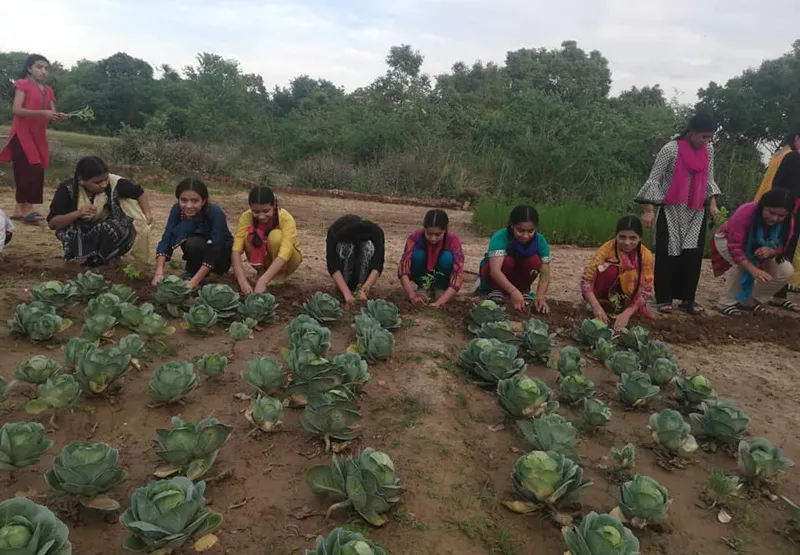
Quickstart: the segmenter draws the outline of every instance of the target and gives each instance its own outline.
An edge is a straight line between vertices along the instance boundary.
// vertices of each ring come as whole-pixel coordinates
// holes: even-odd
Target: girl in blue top
[[[171,209],[164,233],[156,249],[156,267],[152,284],[157,285],[163,278],[166,261],[170,259],[174,249],[180,246],[183,252],[183,258],[186,262],[184,276],[189,282],[189,288],[197,288],[211,271],[220,275],[229,271],[231,264],[233,237],[228,228],[226,216],[220,207],[208,202],[209,194],[206,186],[200,179],[186,178],[177,185],[175,195],[178,201]]]
[[[539,217],[535,207],[528,205],[519,205],[511,211],[507,227],[494,233],[490,240],[488,250],[480,266],[480,291],[487,294],[490,299],[503,304],[507,296],[516,310],[523,311],[528,303],[533,302],[535,310],[540,313],[550,313],[546,298],[550,277],[550,248],[545,238],[537,232]],[[536,293],[531,291],[532,284],[539,277]]]

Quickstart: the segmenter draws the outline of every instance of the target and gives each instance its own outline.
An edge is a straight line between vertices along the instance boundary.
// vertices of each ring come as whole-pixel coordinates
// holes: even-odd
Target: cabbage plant
[[[73,369],[77,367],[89,351],[95,350],[99,348],[98,342],[89,340],[81,337],[76,337],[69,340],[62,348],[64,359],[67,366]]]
[[[681,414],[673,409],[666,409],[658,413],[651,415],[649,421],[649,428],[652,432],[653,440],[672,454],[676,454],[684,457],[692,454],[697,450],[698,446],[695,438],[691,434],[691,426],[685,422]]]
[[[158,404],[171,404],[179,401],[198,386],[197,377],[191,363],[183,361],[171,361],[157,368],[154,372],[149,385],[148,394],[153,401]]]
[[[635,453],[635,446],[629,442],[622,449],[618,449],[611,447],[610,451],[611,457],[615,464],[620,469],[627,469],[631,470],[635,468],[635,462],[636,458]]]
[[[58,409],[67,408],[73,406],[80,396],[81,388],[79,384],[73,376],[68,374],[58,374],[37,387],[37,397],[27,402],[25,408],[26,412],[30,414],[39,414],[50,409]]]
[[[112,293],[103,293],[90,299],[87,307],[83,314],[85,319],[95,316],[110,316],[116,319],[120,313],[120,306],[124,303],[118,296]]]
[[[143,322],[145,318],[155,313],[155,307],[148,302],[138,306],[128,303],[122,303],[119,307],[118,321],[121,326],[133,331],[137,330]]]
[[[483,387],[496,387],[499,381],[510,378],[525,371],[526,365],[523,359],[518,357],[518,350],[515,346],[501,342],[495,339],[476,338],[470,341],[466,348],[460,352],[458,363],[472,381],[476,384]]]
[[[368,300],[365,307],[360,312],[371,317],[380,323],[381,327],[391,330],[400,328],[402,324],[402,320],[398,308],[395,304],[385,300],[380,299],[376,300]]]
[[[231,340],[234,344],[249,339],[253,339],[253,330],[257,324],[254,320],[249,319],[244,321],[236,321],[231,323],[228,330]]]
[[[345,389],[334,389],[326,392],[320,392],[308,397],[308,402],[304,409],[300,425],[307,431],[314,435],[324,439],[327,451],[330,450],[331,440],[348,441],[355,439],[359,434],[359,430],[352,425],[362,417],[354,400],[352,393]]]
[[[273,397],[259,395],[251,399],[250,405],[245,412],[246,419],[258,429],[267,432],[273,432],[280,428],[283,424],[283,404],[280,400]]]
[[[213,309],[221,320],[228,320],[236,316],[239,311],[241,305],[239,293],[229,286],[225,284],[206,284],[199,290],[198,297],[198,304],[207,306]]]
[[[184,280],[177,276],[171,275],[163,278],[156,287],[154,298],[155,303],[164,307],[170,316],[178,319],[181,315],[182,311],[190,302],[193,291],[189,288],[188,281]]]
[[[149,340],[150,339],[156,339],[174,334],[175,328],[168,325],[165,319],[159,313],[153,313],[143,316],[139,324],[133,331]]]
[[[56,334],[69,328],[72,324],[71,320],[58,316],[54,308],[38,301],[33,301],[29,303],[16,305],[12,317],[7,323],[12,333],[24,337],[33,342],[42,342],[52,340]]]
[[[491,300],[486,299],[478,303],[475,307],[471,309],[467,316],[467,325],[470,332],[476,334],[482,325],[491,322],[499,322],[507,320],[505,306],[500,305]]]
[[[671,501],[668,490],[662,486],[655,480],[647,476],[636,475],[632,480],[620,485],[620,503],[619,507],[626,520],[637,528],[643,528],[649,524],[660,524],[666,521]]]
[[[546,384],[540,380],[520,374],[516,374],[510,378],[498,381],[497,392],[499,403],[513,418],[535,418],[545,413],[551,413],[558,409],[559,403],[553,399],[553,393]]]
[[[62,367],[55,361],[47,357],[40,355],[36,355],[20,364],[14,373],[14,379],[36,385],[40,385],[44,383],[49,379],[62,372]]]
[[[77,367],[75,373],[75,379],[80,385],[83,392],[87,394],[96,393],[103,393],[130,369],[132,359],[131,355],[125,354],[118,348],[113,347],[104,350],[98,349],[89,351]]]
[[[358,387],[368,382],[370,378],[368,362],[362,358],[358,353],[346,352],[335,356],[332,360],[332,366],[334,370],[342,376],[342,383],[350,389],[355,391]]]
[[[633,408],[639,408],[645,406],[660,393],[660,388],[652,383],[649,375],[639,371],[622,374],[619,382],[617,388],[620,400],[627,406]]]
[[[577,526],[562,528],[562,534],[568,550],[564,555],[640,555],[640,546],[639,541],[633,533],[617,519],[608,514],[599,514],[595,512],[589,512]]]
[[[603,338],[599,338],[593,348],[593,354],[597,361],[604,365],[610,361],[614,354],[614,346],[612,342]]]
[[[571,346],[565,346],[559,351],[559,355],[557,363],[557,368],[562,377],[573,375],[578,375],[582,374],[583,368],[586,364],[586,362],[583,358],[579,349]]]
[[[91,271],[87,271],[76,276],[75,283],[81,296],[85,299],[93,298],[105,292],[107,288],[107,284],[104,277],[97,273]]]
[[[647,372],[653,383],[659,386],[665,386],[672,382],[678,376],[678,367],[675,361],[669,358],[661,358],[656,360],[648,367]]]
[[[38,463],[42,455],[52,447],[53,442],[46,438],[45,427],[41,424],[36,422],[9,422],[0,427],[0,470],[14,472],[25,467]]]
[[[669,346],[665,342],[654,340],[650,340],[639,349],[638,353],[643,367],[647,369],[651,368],[658,359],[675,359],[674,355],[670,352]]]
[[[112,331],[118,323],[114,316],[101,314],[93,314],[88,316],[84,319],[82,336],[91,341],[98,341],[104,337],[110,337]]]
[[[548,364],[550,360],[555,344],[556,333],[549,333],[548,326],[544,323],[537,319],[532,319],[523,323],[522,346],[523,352],[530,357],[535,362],[543,364]]]
[[[612,416],[610,408],[601,400],[590,397],[585,397],[582,401],[582,406],[581,415],[583,424],[587,430],[592,431],[610,424]]]
[[[749,442],[744,440],[739,443],[738,450],[738,466],[740,476],[746,481],[752,484],[758,483],[762,480],[770,480],[774,478],[780,473],[794,466],[794,462],[784,457],[782,449],[774,447],[767,439],[757,438]]]
[[[183,316],[184,322],[181,326],[192,334],[200,336],[207,336],[218,320],[217,312],[212,308],[203,304],[197,304],[189,309]]]
[[[138,334],[130,334],[120,340],[118,346],[120,351],[125,355],[130,355],[132,358],[132,362],[135,367],[138,363],[135,360],[142,356],[145,346],[144,342]]]
[[[501,321],[499,322],[489,322],[481,325],[477,330],[475,335],[480,338],[492,338],[507,343],[519,346],[522,341],[521,337],[517,335],[512,326],[511,322],[507,321]]]
[[[302,315],[292,320],[287,328],[290,349],[304,350],[308,350],[316,357],[325,357],[331,348],[331,330],[322,326],[317,322],[308,316]],[[359,316],[355,317],[358,321]]]
[[[506,504],[506,506],[518,512],[531,512],[537,504],[553,507],[563,503],[577,499],[580,493],[591,485],[592,481],[584,480],[582,467],[568,457],[555,452],[533,451],[519,458],[515,464],[512,480],[514,488],[518,495],[529,503],[522,506]]]
[[[344,459],[334,455],[330,465],[312,467],[307,473],[307,483],[314,493],[333,497],[337,502],[328,509],[328,516],[337,509],[352,508],[372,526],[381,526],[386,523],[385,515],[399,499],[401,490],[393,462],[387,454],[367,447],[358,455]],[[354,551],[354,555],[362,555],[362,552]],[[333,550],[332,554],[341,553]],[[383,553],[379,550],[376,555]]]
[[[382,327],[368,327],[356,336],[356,344],[355,348],[356,352],[364,357],[368,362],[373,363],[385,360],[391,357],[395,343],[395,339],[390,331]]]
[[[725,399],[707,401],[701,404],[700,413],[694,413],[689,416],[692,421],[699,425],[705,435],[721,443],[733,446],[737,446],[746,434],[750,423],[750,419],[745,412],[732,401]]]
[[[577,328],[576,339],[582,347],[592,349],[596,346],[599,340],[602,339],[610,343],[613,337],[613,330],[604,322],[597,318],[592,319],[586,319],[581,322]]]
[[[342,309],[338,300],[329,294],[322,292],[315,292],[310,299],[301,305],[301,314],[309,316],[315,319],[321,324],[338,321],[342,315]]]
[[[130,286],[123,284],[112,284],[108,291],[109,293],[118,297],[121,303],[131,303],[135,302],[137,297],[135,291]]]
[[[193,361],[194,366],[198,372],[210,379],[215,379],[221,377],[228,364],[228,358],[219,353],[206,353],[195,358]]]
[[[676,388],[675,396],[678,403],[683,409],[694,409],[700,406],[704,402],[716,399],[717,394],[713,387],[712,383],[705,376],[697,374],[688,378],[677,377],[675,382]]]
[[[64,311],[73,307],[79,300],[79,294],[78,289],[74,282],[69,282],[63,283],[59,281],[53,280],[42,283],[38,286],[30,291],[32,300],[40,302],[53,307],[57,311]]]
[[[196,480],[205,474],[212,466],[218,455],[220,448],[228,441],[232,431],[231,427],[223,424],[216,418],[209,418],[195,422],[185,421],[176,416],[171,419],[171,428],[156,430],[158,438],[155,443],[157,456],[170,465],[158,470],[157,475],[161,478],[181,471],[189,480]]]
[[[285,379],[283,366],[273,359],[262,356],[257,356],[247,362],[247,370],[241,374],[244,381],[258,391],[267,395],[282,388],[284,384]]]
[[[517,420],[517,427],[522,435],[535,450],[542,451],[549,451],[558,453],[578,462],[579,458],[575,449],[575,443],[577,432],[573,425],[558,414],[553,413],[543,415],[531,420]]]
[[[317,538],[314,550],[306,551],[306,555],[388,555],[388,552],[375,543],[367,539],[357,532],[340,528],[335,528],[327,537],[321,536]]]
[[[24,497],[14,497],[0,502],[0,553],[6,555],[72,555],[72,546],[69,540],[69,530],[65,524],[54,515],[47,507],[39,505]]]
[[[253,319],[259,324],[270,323],[276,321],[276,314],[277,304],[274,295],[267,293],[262,294],[256,293],[252,293],[246,297],[244,301],[240,304],[238,311],[238,316],[240,320]]]
[[[582,403],[583,399],[595,396],[594,383],[581,374],[572,374],[565,377],[560,383],[559,399],[569,405],[577,405]]]
[[[181,547],[194,537],[199,535],[204,537],[219,528],[223,521],[222,515],[208,508],[204,497],[205,481],[195,483],[184,477],[176,477],[168,480],[151,481],[147,486],[136,489],[132,496],[129,508],[121,515],[120,522],[131,535],[124,540],[124,547],[132,551],[154,553],[159,551],[166,553]]]
[[[95,443],[83,441],[75,441],[66,445],[60,454],[55,457],[52,469],[48,470],[44,476],[52,490],[78,496],[82,504],[87,507],[102,510],[117,510],[120,506],[117,501],[102,494],[123,482],[128,474],[119,467],[119,451],[104,443]]]
[[[641,370],[641,364],[638,355],[632,351],[617,351],[612,356],[608,363],[608,365],[612,372],[618,376],[622,376],[624,374],[632,374]]]
[[[635,326],[631,328],[626,328],[622,330],[617,339],[620,348],[636,352],[640,351],[649,340],[649,331],[645,328],[641,326]]]

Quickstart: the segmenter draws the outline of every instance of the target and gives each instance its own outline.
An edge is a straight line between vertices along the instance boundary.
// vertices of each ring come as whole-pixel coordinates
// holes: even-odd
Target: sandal
[[[797,294],[800,293],[800,285],[792,284],[788,284],[787,287],[789,293]]]
[[[695,301],[684,301],[679,305],[679,309],[691,315],[699,315],[705,312],[705,308],[701,305]]]
[[[501,304],[505,303],[506,298],[503,292],[499,290],[494,290],[487,294],[488,299],[493,301],[496,303]]]
[[[744,314],[743,310],[737,302],[736,304],[730,305],[723,308],[718,309],[719,313],[724,316],[740,316]]]
[[[20,221],[24,223],[33,225],[37,225],[46,219],[38,212],[32,212],[24,216],[19,218],[19,222]]]
[[[674,312],[674,307],[672,302],[667,303],[663,303],[655,304],[654,308],[661,313],[670,314]]]
[[[773,307],[779,308],[791,312],[796,313],[800,313],[800,307],[793,302],[787,299],[782,299],[774,298],[769,301],[769,305]]]

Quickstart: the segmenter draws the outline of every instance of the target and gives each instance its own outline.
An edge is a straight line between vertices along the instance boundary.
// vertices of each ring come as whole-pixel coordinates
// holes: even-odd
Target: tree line
[[[432,78],[420,71],[424,57],[409,45],[393,46],[386,59],[387,70],[369,85],[350,92],[328,80],[299,75],[288,86],[269,89],[260,75],[244,73],[237,62],[211,53],[198,54],[195,64],[179,70],[163,64],[157,71],[146,62],[121,52],[100,61],[81,60],[69,69],[53,61],[50,79],[62,111],[92,107],[94,121],[61,123],[60,129],[121,137],[121,157],[131,162],[160,162],[171,151],[176,163],[190,163],[191,169],[205,171],[222,168],[232,173],[260,171],[290,173],[298,184],[317,187],[374,189],[389,193],[460,197],[493,194],[557,203],[567,199],[621,206],[628,202],[649,171],[654,155],[666,140],[679,131],[690,111],[700,107],[713,112],[720,126],[717,141],[717,178],[732,204],[748,199],[757,188],[763,169],[761,151],[773,148],[793,123],[800,122],[800,40],[786,54],[720,84],[712,82],[699,91],[696,107],[668,99],[660,86],[633,88],[611,97],[612,76],[607,59],[598,51],[587,52],[570,40],[557,49],[521,49],[507,53],[504,64],[456,62],[449,72]],[[18,76],[27,52],[0,52],[0,88]],[[0,122],[10,120],[9,110],[1,110]]]

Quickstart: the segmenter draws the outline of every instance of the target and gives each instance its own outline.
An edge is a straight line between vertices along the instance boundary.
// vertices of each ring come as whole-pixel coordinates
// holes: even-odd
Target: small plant
[[[460,352],[458,364],[475,384],[484,387],[497,387],[497,383],[501,380],[508,379],[525,371],[526,365],[523,359],[517,357],[519,351],[515,346],[503,343],[495,339],[486,339],[478,338],[470,341],[466,348]]]
[[[578,405],[586,398],[594,397],[595,393],[594,386],[594,382],[579,374],[573,374],[565,377],[560,384],[560,388],[559,399],[569,405]]]
[[[198,295],[198,304],[207,306],[214,310],[221,320],[228,320],[235,317],[239,311],[241,305],[239,293],[226,284],[207,284],[200,289]]]
[[[610,361],[614,354],[614,346],[612,342],[603,338],[599,338],[593,349],[593,355],[597,361],[604,365]]]
[[[361,333],[358,333],[356,339],[355,352],[363,356],[368,362],[373,363],[388,359],[392,355],[395,343],[394,337],[390,331],[380,326],[374,326],[363,329]]]
[[[387,454],[367,447],[359,456],[342,459],[334,455],[331,465],[311,467],[307,474],[307,482],[313,493],[333,496],[338,502],[327,509],[328,516],[336,510],[351,508],[358,512],[372,526],[383,526],[387,521],[383,515],[398,501],[401,490],[393,462]],[[323,551],[319,555],[327,553]]]
[[[63,283],[55,280],[45,282],[30,291],[31,299],[53,307],[57,312],[68,310],[77,304],[79,297],[79,293],[77,285],[73,282],[69,282]]]
[[[648,340],[648,342],[642,345],[638,352],[643,368],[648,369],[652,368],[656,361],[660,359],[675,359],[674,355],[670,352],[669,346],[664,342],[653,340]]]
[[[120,508],[120,504],[115,500],[102,494],[123,482],[128,474],[119,467],[119,451],[104,443],[94,443],[82,441],[68,443],[59,455],[55,457],[52,469],[45,472],[45,479],[52,490],[78,496],[82,505],[90,508],[107,511],[112,511]]]
[[[634,352],[638,352],[643,349],[645,345],[649,342],[649,331],[645,328],[641,326],[633,326],[635,327],[623,329],[617,340],[620,348]]]
[[[62,318],[56,314],[55,308],[37,301],[33,301],[27,304],[20,304],[16,306],[12,317],[7,323],[12,333],[26,338],[32,342],[44,342],[53,339],[56,334],[69,328],[72,324],[71,320]]]
[[[599,514],[595,512],[591,512],[583,518],[578,526],[562,528],[562,534],[568,550],[566,555],[640,555],[640,543],[634,534],[617,519],[608,514]]]
[[[84,319],[88,319],[95,316],[110,316],[116,318],[119,316],[119,311],[121,304],[125,301],[115,294],[108,292],[99,295],[90,299],[87,307],[84,313]]]
[[[126,278],[133,281],[138,281],[142,279],[142,275],[140,271],[132,264],[127,264],[123,269],[123,273]]]
[[[247,370],[241,375],[244,381],[262,394],[267,395],[282,388],[284,384],[285,379],[283,366],[273,359],[262,356],[258,356],[247,362]]]
[[[596,318],[583,320],[578,327],[576,331],[576,339],[581,346],[588,349],[594,349],[601,338],[609,343],[613,340],[613,331],[606,323]]]
[[[704,434],[710,438],[724,445],[735,446],[745,437],[751,420],[744,411],[735,405],[732,401],[724,399],[718,400],[710,400],[701,404],[700,413],[694,413],[690,415],[690,419],[701,427]]]
[[[593,482],[583,479],[583,470],[580,465],[569,458],[556,452],[533,451],[519,458],[515,464],[512,480],[515,492],[525,501],[510,501],[502,503],[509,509],[518,513],[529,513],[537,511],[541,507],[553,511],[560,505],[578,498],[582,491],[590,486]],[[558,521],[569,520],[562,516]]]
[[[535,418],[545,413],[549,414],[558,409],[559,403],[553,399],[553,393],[545,383],[535,378],[531,378],[521,374],[517,374],[511,378],[498,381],[497,392],[499,403],[513,418]]]
[[[273,432],[279,429],[283,424],[283,405],[280,400],[272,397],[264,396],[259,395],[251,400],[250,406],[245,410],[245,418],[259,430],[266,432]]]
[[[574,447],[577,431],[571,424],[558,414],[546,414],[532,420],[521,420],[516,423],[521,434],[535,450],[556,452],[578,462],[580,460]]]
[[[583,358],[579,349],[571,346],[566,346],[560,350],[557,364],[557,368],[562,377],[566,377],[572,375],[581,375],[586,362]]]
[[[676,400],[682,409],[696,409],[704,402],[716,399],[717,394],[709,380],[702,375],[695,375],[686,379],[679,377],[676,378]]]
[[[583,426],[586,431],[593,432],[602,427],[609,425],[612,418],[612,414],[610,408],[601,400],[589,397],[585,397],[582,401],[583,404],[581,413]]]
[[[338,300],[327,293],[319,292],[315,292],[311,298],[301,306],[301,314],[309,316],[313,318],[321,324],[338,321],[342,315],[342,309]]]
[[[25,409],[27,413],[35,415],[46,411],[50,409],[60,409],[72,407],[79,398],[81,390],[80,386],[72,375],[64,374],[58,374],[37,387],[37,397],[27,402]]]
[[[400,328],[402,324],[402,320],[400,316],[398,307],[394,304],[388,301],[377,299],[379,300],[368,300],[365,307],[361,309],[361,313],[371,317],[380,323],[381,327],[391,330]]]
[[[253,293],[247,296],[244,301],[239,307],[238,316],[240,320],[244,320],[251,319],[257,322],[259,325],[275,321],[276,317],[275,311],[277,307],[276,300],[273,295],[268,293],[262,294]]]
[[[113,334],[113,330],[117,324],[117,320],[114,316],[103,314],[91,314],[85,318],[83,328],[83,336],[90,341],[98,341],[102,338],[108,338]]]
[[[141,337],[135,334],[131,334],[119,340],[119,350],[125,355],[131,356],[131,364],[138,369],[139,367],[139,362],[138,360],[144,352],[145,344]]]
[[[307,555],[388,555],[385,550],[373,542],[365,538],[359,533],[341,528],[335,528],[327,537],[319,536],[316,541],[315,550],[307,551]]]
[[[92,108],[88,105],[83,108],[79,110],[66,113],[66,117],[71,118],[75,118],[81,121],[85,122],[89,122],[95,120],[95,115]]]
[[[628,374],[622,374],[620,381],[617,387],[620,400],[627,406],[631,408],[642,408],[648,405],[651,400],[658,396],[660,392],[660,388],[652,383],[649,375],[639,371]]]
[[[548,326],[539,320],[535,319],[527,320],[523,325],[522,346],[522,351],[534,360],[532,361],[547,365],[550,361],[551,355],[555,345],[556,333],[549,333]]]
[[[184,322],[181,326],[192,334],[200,336],[207,336],[218,320],[218,315],[214,309],[206,305],[199,304],[190,308],[183,316]]]
[[[632,374],[640,371],[641,366],[637,353],[630,351],[618,351],[614,353],[609,361],[608,365],[612,372],[618,376],[622,376],[624,374]]]
[[[621,449],[617,449],[612,447],[610,451],[612,459],[618,469],[634,470],[635,466],[635,462],[636,458],[635,447],[633,444],[628,443]]]
[[[155,314],[155,307],[149,303],[145,303],[139,306],[125,302],[118,307],[118,319],[120,325],[130,330],[135,331],[147,317]]]
[[[39,462],[42,455],[52,447],[53,441],[46,439],[44,426],[35,422],[18,423],[10,422],[3,425],[0,429],[0,471],[13,472]]]
[[[490,300],[483,300],[474,307],[467,315],[467,325],[470,332],[476,334],[483,324],[494,322],[499,322],[507,320],[506,313],[506,308]]]
[[[478,338],[485,338],[496,339],[502,342],[519,346],[522,340],[516,333],[513,328],[511,322],[507,321],[501,321],[499,322],[492,322],[486,323],[480,326],[475,334]]]
[[[710,504],[709,508],[713,508],[719,505],[724,507],[730,498],[734,496],[740,487],[739,477],[735,476],[718,469],[712,469],[707,482],[707,491],[706,493],[710,500]]]
[[[156,470],[156,477],[163,478],[181,472],[185,473],[186,477],[194,481],[201,477],[211,468],[217,457],[220,449],[229,439],[232,429],[215,418],[209,418],[196,422],[185,421],[178,417],[172,417],[171,422],[171,428],[156,430],[158,438],[155,442],[156,454],[169,465]]]
[[[655,480],[647,476],[637,475],[630,481],[620,486],[620,502],[619,509],[626,522],[637,528],[642,529],[649,524],[660,524],[666,521],[669,508],[672,502],[667,489],[663,487]],[[611,511],[613,516],[615,511]]]
[[[652,433],[653,440],[671,454],[686,457],[690,456],[697,450],[698,446],[696,439],[691,434],[691,426],[685,422],[681,414],[674,410],[666,409],[658,413],[651,415],[648,426]]]
[[[135,292],[130,286],[122,284],[113,284],[109,290],[109,293],[119,298],[120,302],[125,303],[131,303],[135,302],[137,297]]]
[[[167,325],[166,321],[160,314],[152,313],[142,317],[141,321],[133,331],[149,340],[152,340],[169,336],[175,333],[175,328]]]
[[[675,380],[678,374],[678,367],[674,360],[669,358],[661,358],[655,360],[652,365],[648,367],[647,372],[651,379],[652,383],[661,387],[665,386]]]
[[[80,385],[83,392],[87,394],[97,394],[105,392],[108,388],[119,380],[131,368],[132,355],[125,354],[118,348],[112,348],[103,350],[97,349],[89,351],[78,366],[76,367],[75,378]]]
[[[83,299],[88,299],[96,297],[104,292],[107,288],[107,284],[104,277],[102,275],[89,271],[83,273],[78,275],[75,280],[79,292]]]
[[[175,318],[179,318],[184,308],[188,305],[192,295],[192,289],[189,288],[188,282],[176,276],[170,275],[161,280],[157,285],[154,300],[157,304],[165,307],[169,315]]]
[[[55,361],[44,356],[36,355],[30,359],[21,363],[14,373],[14,379],[24,382],[36,385],[40,385],[44,383],[49,379],[62,372],[62,367]]]
[[[217,379],[222,376],[228,363],[228,358],[218,353],[207,353],[196,357],[193,361],[194,365],[198,372],[210,379]]]
[[[90,350],[98,349],[98,343],[84,338],[77,337],[69,340],[62,350],[67,366],[73,369],[77,367]]]
[[[180,401],[198,386],[197,377],[191,363],[174,361],[165,364],[155,370],[149,386],[148,393],[151,399],[157,404],[171,404]]]
[[[794,462],[784,457],[782,449],[774,447],[767,439],[757,438],[749,442],[744,440],[739,443],[738,450],[738,467],[740,476],[749,484],[756,485],[764,480],[768,481],[774,479],[777,475],[794,466]]]
[[[345,389],[334,389],[329,391],[318,393],[308,398],[308,402],[303,412],[301,424],[304,429],[316,436],[324,438],[326,451],[331,451],[331,440],[348,441],[355,439],[359,434],[359,430],[352,425],[362,417],[353,399],[352,393]]]

